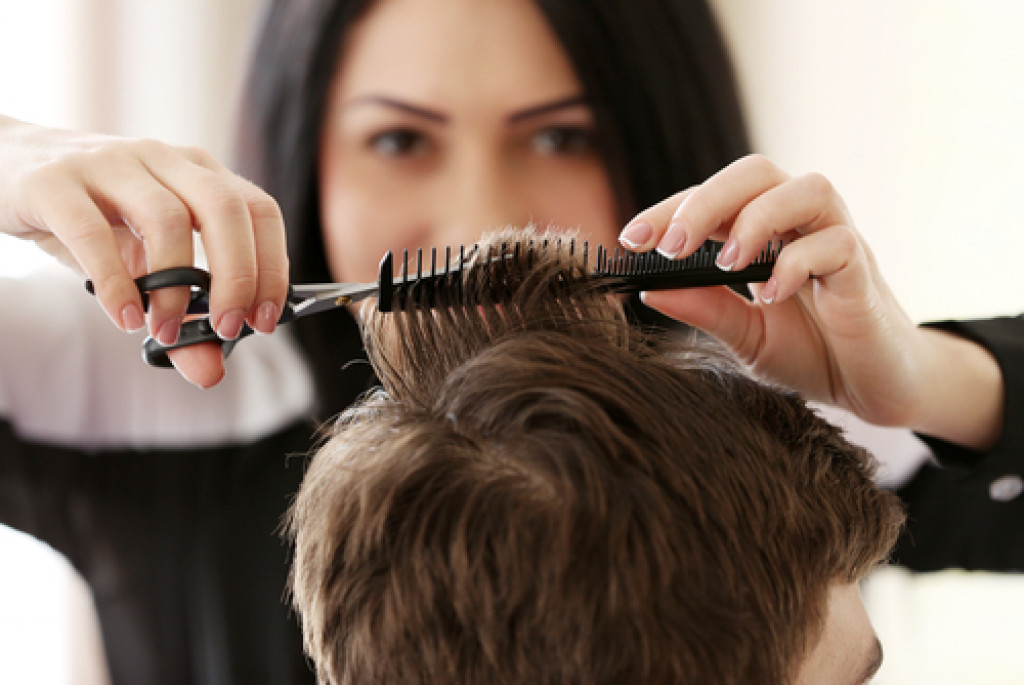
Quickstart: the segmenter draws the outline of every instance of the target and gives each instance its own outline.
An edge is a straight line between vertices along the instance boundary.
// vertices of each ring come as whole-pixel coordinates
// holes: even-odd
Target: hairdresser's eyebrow
[[[363,105],[378,105],[393,109],[438,123],[444,124],[448,123],[450,119],[449,115],[412,103],[381,95],[365,95],[350,100],[343,106],[348,107]]]
[[[536,105],[515,111],[509,114],[506,118],[507,124],[514,124],[530,118],[548,114],[565,109],[567,109],[588,104],[584,95],[574,95],[572,96],[549,102]]]
[[[880,640],[876,637],[867,662],[860,676],[855,680],[853,685],[867,685],[878,672],[883,662],[883,650]]]

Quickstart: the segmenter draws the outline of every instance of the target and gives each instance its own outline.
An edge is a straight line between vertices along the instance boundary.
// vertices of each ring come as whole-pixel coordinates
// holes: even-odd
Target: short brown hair
[[[654,337],[627,325],[615,301],[566,276],[566,260],[545,258],[527,268],[503,303],[369,316],[365,338],[384,387],[342,416],[334,433],[315,455],[290,516],[296,547],[291,589],[321,681],[334,684],[693,684],[786,683],[823,624],[828,585],[837,579],[855,580],[886,556],[903,521],[899,502],[872,482],[872,460],[791,393],[756,382],[728,355],[707,343]]]

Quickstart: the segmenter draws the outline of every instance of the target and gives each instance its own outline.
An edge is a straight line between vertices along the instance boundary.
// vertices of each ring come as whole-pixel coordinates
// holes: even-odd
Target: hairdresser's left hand
[[[774,239],[786,241],[769,282],[751,285],[755,299],[751,302],[724,287],[645,293],[643,302],[659,311],[711,333],[733,349],[758,375],[798,390],[808,398],[841,406],[875,424],[909,427],[967,443],[982,444],[993,436],[967,436],[981,424],[965,414],[946,417],[951,403],[939,385],[958,373],[980,373],[977,368],[961,363],[965,350],[949,346],[967,342],[916,326],[904,312],[882,276],[869,247],[854,226],[845,203],[827,179],[816,173],[791,178],[763,156],[746,156],[699,185],[682,192],[640,213],[627,225],[620,240],[633,250],[657,249],[668,256],[685,257],[709,238],[726,242],[718,260],[721,268],[743,269]],[[947,436],[951,420],[967,422],[966,432]]]

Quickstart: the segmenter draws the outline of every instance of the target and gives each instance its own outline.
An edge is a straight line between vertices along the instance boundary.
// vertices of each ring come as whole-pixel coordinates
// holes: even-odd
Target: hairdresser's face
[[[881,664],[882,658],[881,646],[873,630],[856,583],[834,583],[830,589],[824,629],[818,641],[804,659],[794,685],[864,685],[871,681]]]
[[[593,143],[594,119],[566,54],[531,0],[378,0],[350,32],[329,97],[320,156],[321,205],[329,263],[336,279],[370,281],[383,251],[472,243],[486,230],[531,222],[576,230],[609,247],[619,230],[610,183]]]

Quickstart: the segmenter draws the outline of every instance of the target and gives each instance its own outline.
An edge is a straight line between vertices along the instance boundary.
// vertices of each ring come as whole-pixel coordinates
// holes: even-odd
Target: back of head
[[[307,641],[322,680],[328,683],[588,683],[785,683],[821,628],[829,583],[857,578],[887,554],[902,518],[894,497],[872,484],[869,458],[790,394],[754,382],[730,357],[702,342],[653,340],[626,324],[616,302],[573,277],[575,265],[551,255],[529,265],[522,260],[502,302],[370,316],[366,341],[385,388],[346,413],[312,462],[289,523],[297,545],[292,587]]]

